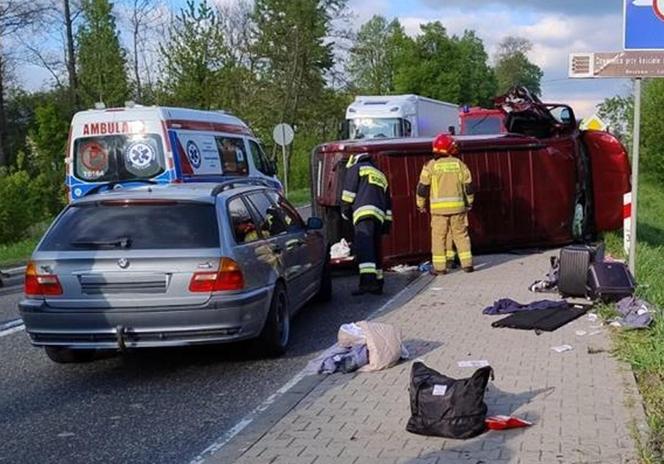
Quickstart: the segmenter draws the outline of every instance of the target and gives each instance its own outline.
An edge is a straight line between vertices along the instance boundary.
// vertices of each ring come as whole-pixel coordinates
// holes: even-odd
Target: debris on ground
[[[509,298],[503,298],[494,302],[492,306],[487,307],[483,310],[483,314],[494,315],[546,309],[553,308],[568,309],[570,304],[563,300],[539,300],[531,303],[523,304]]]
[[[351,250],[350,246],[346,240],[343,237],[340,241],[332,245],[330,249],[330,259],[337,259],[348,258],[351,254]]]
[[[517,417],[501,415],[497,415],[495,416],[491,416],[486,418],[485,422],[488,429],[493,430],[502,430],[516,428],[527,427],[532,425],[533,423]]]
[[[463,368],[480,368],[485,367],[490,365],[488,361],[486,360],[466,360],[462,361],[458,361],[457,363],[458,367]]]
[[[616,327],[628,329],[640,329],[649,327],[653,320],[652,314],[656,311],[650,304],[643,300],[636,297],[631,296],[621,299],[616,305],[616,309],[621,315],[610,320],[610,325]]]
[[[331,374],[337,372],[349,373],[359,370],[363,372],[376,371],[393,366],[401,359],[408,359],[410,355],[402,343],[400,330],[392,325],[370,321],[361,321],[341,325],[338,334],[336,344],[308,363],[305,372],[312,374]]]
[[[412,266],[401,264],[399,265],[394,266],[388,270],[390,270],[390,271],[402,274],[407,273],[418,271],[418,266],[410,265]]]
[[[574,350],[573,349],[573,347],[571,345],[565,344],[563,345],[562,345],[551,347],[552,350],[558,352],[556,353],[561,353]]]

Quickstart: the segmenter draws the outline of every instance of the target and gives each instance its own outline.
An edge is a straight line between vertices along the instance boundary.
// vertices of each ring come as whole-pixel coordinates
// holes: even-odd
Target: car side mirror
[[[309,217],[307,221],[306,226],[307,230],[322,230],[324,225],[323,222],[320,218],[316,217]]]

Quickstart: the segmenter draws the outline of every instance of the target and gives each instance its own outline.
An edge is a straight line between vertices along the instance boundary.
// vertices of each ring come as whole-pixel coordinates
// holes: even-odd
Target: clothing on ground
[[[519,312],[546,309],[552,308],[569,309],[569,304],[563,300],[540,300],[525,304],[518,303],[514,300],[507,298],[496,300],[493,305],[485,308],[483,311],[484,314],[493,315],[505,314]]]
[[[653,320],[653,315],[656,311],[649,303],[636,297],[631,296],[623,298],[617,303],[616,308],[622,316],[611,319],[611,323],[616,323],[625,328],[630,329],[635,329],[646,328],[650,326]]]
[[[512,314],[504,318],[492,323],[492,327],[504,327],[517,329],[543,331],[553,331],[566,324],[576,319],[585,313],[588,308],[576,308],[578,307],[562,308],[553,307],[551,308],[541,309],[534,311],[524,311]]]

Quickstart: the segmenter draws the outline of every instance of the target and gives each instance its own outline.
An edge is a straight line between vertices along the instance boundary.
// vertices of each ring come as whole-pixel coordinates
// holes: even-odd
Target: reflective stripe
[[[456,255],[457,254],[453,251],[447,251],[446,254],[447,259],[454,259],[454,258]]]
[[[341,196],[342,201],[349,203],[353,203],[356,197],[356,193],[351,191],[343,190],[342,193],[342,198]]]
[[[468,251],[466,252],[459,252],[459,258],[460,260],[464,260],[471,259],[472,257],[472,252]]]
[[[378,281],[379,280],[383,280],[384,278],[384,273],[382,269],[377,269],[376,273]]]
[[[461,208],[465,207],[465,203],[462,199],[461,201],[448,201],[444,202],[440,201],[432,201],[431,204],[431,208],[435,210],[440,209],[446,209]]]
[[[375,263],[360,263],[358,267],[359,267],[359,273],[362,274],[377,274],[376,265]]]
[[[385,219],[385,213],[381,209],[371,205],[366,205],[357,209],[353,214],[353,220],[356,224],[361,218],[368,217],[372,216],[377,218],[382,223]]]
[[[433,255],[432,257],[432,261],[435,263],[442,263],[446,262],[446,258],[445,255]]]

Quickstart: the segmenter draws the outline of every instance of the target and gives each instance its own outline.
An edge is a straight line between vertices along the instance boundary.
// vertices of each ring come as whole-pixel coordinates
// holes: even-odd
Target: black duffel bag
[[[493,380],[493,369],[489,366],[478,369],[470,378],[460,379],[454,379],[439,373],[420,362],[416,362],[412,365],[410,389],[411,416],[406,427],[408,431],[416,434],[461,439],[473,437],[485,431],[485,420],[488,408],[484,402],[484,395],[490,376]]]

